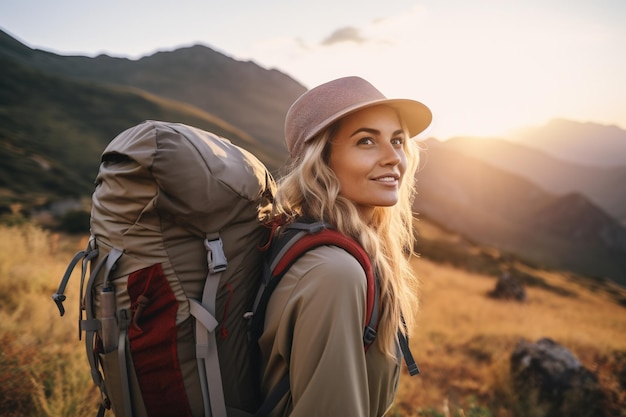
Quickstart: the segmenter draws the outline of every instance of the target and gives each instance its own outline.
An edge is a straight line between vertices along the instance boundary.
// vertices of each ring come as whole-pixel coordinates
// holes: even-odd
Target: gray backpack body
[[[245,315],[254,301],[262,271],[262,252],[257,248],[268,239],[270,231],[263,224],[270,212],[276,185],[270,173],[252,154],[211,133],[182,124],[148,121],[120,133],[103,152],[92,201],[91,236],[88,248],[78,253],[72,261],[54,298],[62,314],[65,287],[74,267],[82,260],[81,296],[82,310],[80,326],[84,336],[93,379],[101,390],[103,399],[100,414],[110,407],[118,417],[169,416],[243,416],[254,412],[258,406],[257,392],[249,359],[248,324]]]

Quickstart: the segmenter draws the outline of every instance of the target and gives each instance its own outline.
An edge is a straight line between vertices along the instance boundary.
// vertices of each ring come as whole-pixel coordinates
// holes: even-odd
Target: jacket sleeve
[[[327,247],[322,250],[314,250],[305,255],[311,267],[302,275],[294,289],[287,306],[289,323],[293,331],[291,350],[288,354],[291,384],[292,417],[333,416],[352,416],[357,417],[369,415],[369,399],[366,362],[362,337],[365,309],[367,284],[364,271],[354,258],[342,250]]]

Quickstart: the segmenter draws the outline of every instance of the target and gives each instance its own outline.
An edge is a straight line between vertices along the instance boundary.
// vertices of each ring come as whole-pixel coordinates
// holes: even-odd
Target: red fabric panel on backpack
[[[177,353],[177,335],[176,318],[178,303],[159,263],[135,272],[128,277],[128,291],[131,301],[131,309],[136,313],[138,298],[142,295],[150,299],[138,318],[138,328],[132,325],[129,328],[129,341],[132,358],[147,413],[151,417],[191,416],[191,410],[184,386]]]

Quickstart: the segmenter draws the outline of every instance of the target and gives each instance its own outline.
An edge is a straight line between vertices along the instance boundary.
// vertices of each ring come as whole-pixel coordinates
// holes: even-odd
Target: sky
[[[431,127],[423,134],[444,139],[457,135],[504,136],[515,128],[543,125],[554,117],[626,127],[626,1],[622,0],[316,0],[220,0],[144,0],[93,2],[82,0],[3,0],[0,4],[0,28],[30,47],[65,55],[95,56],[99,54],[136,59],[155,53],[198,44],[205,45],[235,59],[254,62],[265,68],[280,70],[308,88],[341,76],[357,75],[367,79],[387,96],[415,99],[429,106],[434,115]]]

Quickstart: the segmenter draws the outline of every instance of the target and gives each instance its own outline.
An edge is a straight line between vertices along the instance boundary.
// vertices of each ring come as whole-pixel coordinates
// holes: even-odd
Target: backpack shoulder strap
[[[309,250],[326,245],[332,245],[344,249],[356,259],[365,271],[367,282],[365,329],[363,335],[364,347],[365,351],[375,340],[378,321],[379,287],[379,279],[373,270],[369,256],[358,242],[320,222],[311,223],[299,222],[289,225],[284,235],[275,241],[272,246],[266,262],[262,286],[254,306],[251,324],[251,338],[253,342],[257,342],[263,332],[265,315],[270,296],[284,275],[295,262]],[[270,393],[253,417],[266,417],[290,389],[289,373],[287,373]],[[408,340],[402,332],[398,331],[400,346],[411,375],[420,373],[409,349]]]
[[[255,303],[251,326],[251,332],[252,340],[256,341],[262,335],[267,304],[271,295],[284,275],[294,263],[308,251],[317,247],[328,245],[337,246],[347,251],[357,260],[364,270],[367,280],[366,311],[363,336],[364,346],[366,351],[375,339],[378,320],[379,283],[371,264],[370,258],[360,244],[325,224],[320,222],[309,223],[299,222],[289,225],[284,235],[277,239],[273,244],[266,262],[263,285]]]
[[[324,228],[319,231],[314,233],[308,233],[298,238],[277,261],[275,266],[272,270],[272,280],[280,279],[295,262],[308,251],[317,247],[328,245],[336,246],[342,248],[350,254],[359,262],[365,273],[367,281],[366,306],[364,340],[364,344],[366,349],[372,344],[375,338],[378,319],[378,279],[374,274],[370,259],[366,252],[357,242],[333,229]]]
[[[304,224],[309,232],[299,237],[292,238],[292,243],[287,242],[288,248],[272,265],[272,281],[278,281],[295,262],[307,251],[316,247],[326,245],[332,245],[342,248],[352,255],[360,264],[365,271],[367,282],[367,304],[365,325],[363,335],[365,352],[375,340],[378,321],[379,287],[379,278],[372,269],[370,258],[360,244],[354,240],[333,229],[327,228],[322,224],[318,223]],[[420,372],[410,350],[408,339],[400,329],[397,334],[400,347],[410,375],[414,376]]]

